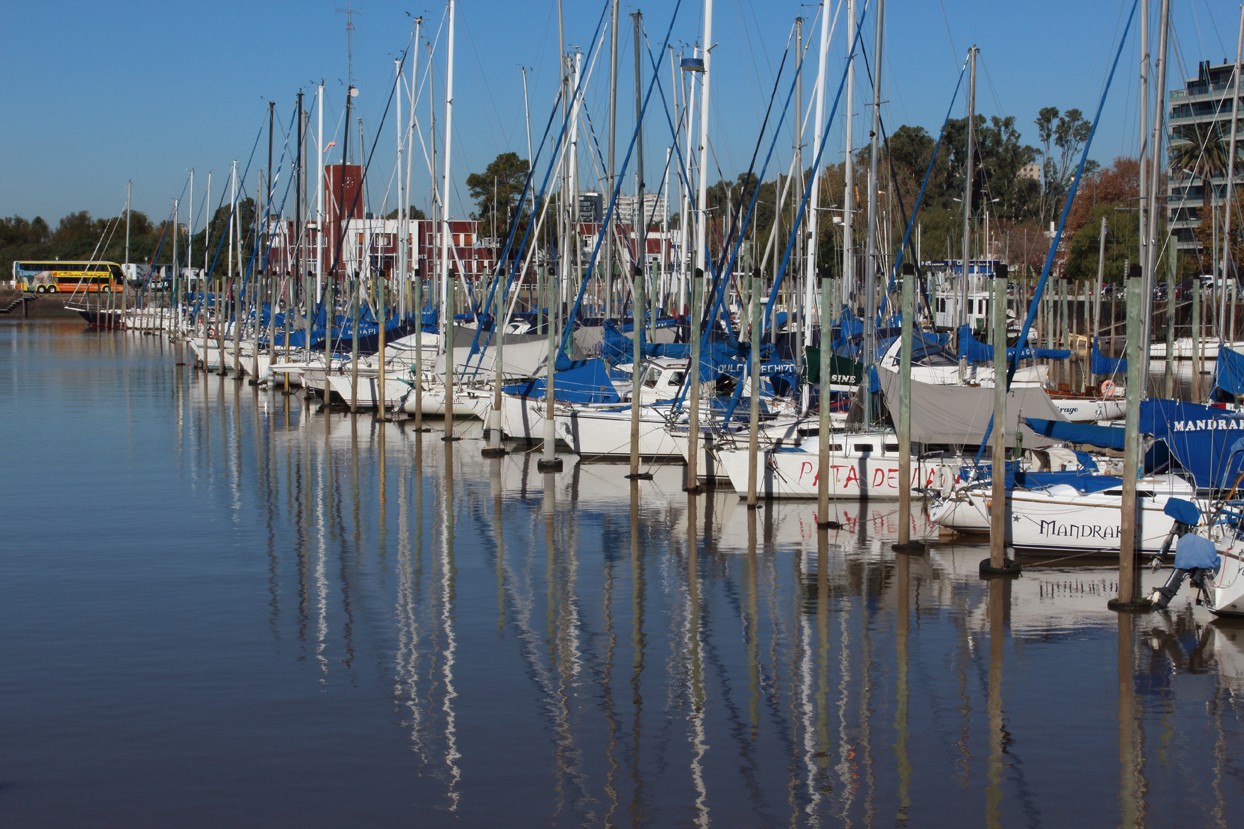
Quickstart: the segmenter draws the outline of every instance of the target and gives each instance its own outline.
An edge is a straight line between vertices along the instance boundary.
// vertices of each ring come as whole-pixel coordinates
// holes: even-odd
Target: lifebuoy
[[[1110,397],[1114,396],[1116,389],[1115,383],[1111,380],[1106,380],[1101,383],[1100,389],[1103,397]]]
[[[217,334],[214,328],[209,326],[206,332],[206,336],[209,338],[216,338]]]

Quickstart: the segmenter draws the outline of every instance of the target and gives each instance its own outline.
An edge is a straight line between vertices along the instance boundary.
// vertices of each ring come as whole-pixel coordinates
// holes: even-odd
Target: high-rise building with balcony
[[[1170,147],[1168,151],[1167,220],[1180,252],[1195,252],[1202,246],[1196,236],[1196,229],[1207,216],[1209,207],[1219,216],[1227,191],[1227,170],[1225,166],[1231,136],[1232,98],[1237,87],[1234,75],[1234,61],[1212,66],[1208,60],[1198,64],[1197,77],[1186,80],[1184,89],[1170,91],[1168,124]],[[1197,169],[1175,163],[1180,148],[1195,143],[1194,132],[1200,137],[1201,148],[1218,141],[1217,156],[1224,161],[1224,166],[1207,179],[1204,168]],[[1244,105],[1237,113],[1244,122]],[[1206,157],[1216,153],[1212,146]],[[1236,175],[1242,173],[1237,164]]]

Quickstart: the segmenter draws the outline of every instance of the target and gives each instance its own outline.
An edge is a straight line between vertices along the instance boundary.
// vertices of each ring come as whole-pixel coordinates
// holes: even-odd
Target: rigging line
[[[662,109],[666,117],[666,121],[671,131],[673,151],[678,161],[678,174],[688,191],[687,195],[689,212],[693,214],[698,210],[695,189],[691,185],[691,178],[686,159],[683,154],[680,139],[680,129],[686,123],[684,118],[688,116],[689,108],[682,107],[677,128],[670,115],[670,105],[666,99],[663,85],[658,82],[657,89],[662,101]],[[655,76],[660,75],[660,67],[652,51],[648,49],[649,62]],[[717,273],[714,257],[708,256],[705,261],[714,280]],[[680,217],[680,221],[686,221],[687,217]]]
[[[811,194],[814,180],[810,178],[804,187],[799,207],[793,222],[781,260],[776,271],[761,319],[769,319],[780,292],[780,288],[793,251],[796,239],[803,229],[802,224]],[[848,72],[845,68],[841,75],[832,105],[822,131],[813,163],[813,169],[819,169],[843,93]],[[727,423],[732,417],[742,394],[745,383],[740,381],[735,388],[722,420]],[[862,39],[863,26],[856,25],[855,35],[847,56],[848,67]],[[751,362],[759,357],[759,348],[750,348],[748,357],[749,373]],[[860,15],[861,24],[868,12],[870,0],[865,0]]]
[[[947,38],[953,60],[957,60],[962,51],[956,47],[953,33],[945,5],[945,0],[939,0],[939,8],[941,12],[946,31]]]
[[[780,125],[784,122],[802,68],[801,64],[796,66],[780,117],[774,128],[768,152],[764,160],[760,176],[755,175],[756,161],[773,113],[773,106],[790,51],[788,39],[788,47],[785,51],[774,84],[749,165],[744,174],[746,183],[756,182],[751,193],[746,215],[742,215],[741,201],[730,218],[730,223],[723,244],[727,248],[733,244],[728,261],[726,257],[727,250],[723,250],[719,273],[724,276],[713,286],[715,294],[710,297],[709,312],[704,319],[706,326],[716,322],[718,306],[724,311],[725,287],[733,275],[733,269],[759,196],[761,181],[766,172],[780,133]],[[741,297],[742,286],[736,277],[734,287]],[[741,199],[747,194],[745,185],[740,194]],[[740,334],[743,327],[740,323]]]
[[[359,178],[359,186],[355,191],[353,201],[348,212],[346,212],[337,239],[337,244],[329,274],[336,274],[344,251],[344,241],[348,232],[352,216],[357,211],[363,188],[362,184],[365,180],[372,163],[376,149],[384,130],[384,126],[397,93],[397,85],[390,85],[388,97],[374,138]],[[398,66],[399,74],[404,71],[406,61],[409,56],[409,50],[404,50]],[[332,280],[326,279],[321,293],[320,302],[322,303],[328,289],[328,285]],[[344,192],[344,175],[342,188]]]
[[[263,133],[263,126],[262,122],[256,134],[254,143],[244,173],[238,180],[243,183],[237,194],[237,198],[232,201],[230,205],[229,220],[236,220],[238,213],[238,200],[243,198],[245,191],[244,183],[249,172],[250,165],[253,161]],[[207,274],[209,277],[213,272],[225,240],[229,233],[223,233],[219,241]],[[224,190],[221,191],[221,202],[222,206],[226,196]],[[230,262],[230,267],[234,264]]]
[[[500,118],[497,105],[492,95],[492,84],[484,83],[483,87],[485,95],[491,108],[492,117],[484,119],[488,126],[490,136],[493,146],[506,146],[510,144],[508,138],[503,141],[498,139],[497,135],[494,131],[494,127],[501,129]],[[471,35],[470,24],[463,18],[460,22],[459,28],[465,37],[467,46],[481,77],[487,77],[474,40]],[[461,17],[469,19],[469,14]]]
[[[796,132],[795,138],[801,149],[804,145],[803,138],[809,124],[814,116],[815,107],[810,104],[804,108],[802,123],[791,125]],[[811,50],[814,42],[812,37],[807,37],[803,50],[798,59],[801,66],[806,59],[808,54]],[[837,29],[839,16],[844,8],[843,0],[839,0],[838,7],[831,22],[831,28],[830,37]],[[821,12],[820,6],[807,27],[809,33],[815,30],[819,24]],[[814,85],[809,95],[814,95]],[[796,171],[802,177],[804,171]]]
[[[736,6],[743,37],[752,59],[749,63],[757,90],[763,90],[765,85],[760,77],[758,63],[755,57],[757,50],[756,43],[752,36],[753,31],[763,31],[755,17],[753,0],[748,0],[745,10],[742,3]],[[770,75],[772,75],[772,61],[764,49],[762,41],[759,51],[765,62]],[[752,11],[752,22],[746,21],[746,14],[748,10]],[[785,48],[789,51],[789,41],[793,35],[793,25],[788,38],[788,43]]]
[[[970,56],[963,64],[950,104],[924,176],[921,187],[911,214],[906,221],[906,229],[893,264],[889,283],[883,293],[873,325],[878,326],[883,318],[890,293],[894,288],[903,260],[904,254],[910,244],[916,218],[918,214],[940,150],[963,80],[970,61]],[[907,213],[900,188],[892,187],[898,202],[901,217]],[[887,152],[887,161],[892,181],[896,180],[892,155]],[[913,259],[917,259],[915,265],[918,272],[920,264],[913,249]],[[924,296],[925,305],[932,308],[928,296]],[[882,131],[885,135],[884,119],[881,119]],[[867,359],[873,359],[873,355],[865,355]]]
[[[636,145],[640,125],[645,114],[660,73],[654,71],[648,85],[639,114],[639,118],[630,140],[602,225],[608,227],[612,221],[618,196]],[[572,319],[577,318],[597,261],[604,237],[603,233],[597,235],[590,259],[581,281],[572,310],[567,318]],[[671,15],[661,50],[663,54],[669,43],[672,31],[682,4],[682,0],[676,0],[675,7]],[[571,326],[566,326],[559,347],[557,356],[565,355],[573,330]]]
[[[539,192],[534,201],[532,220],[524,230],[524,235],[513,261],[506,284],[508,288],[517,273],[522,252],[534,229],[538,232],[536,224],[536,213],[542,218],[548,203],[545,199],[550,178],[568,146],[568,142],[563,143],[571,123],[569,118],[561,123],[552,152],[552,158],[545,172]],[[598,47],[603,46],[604,36],[604,21],[610,4],[607,0],[602,5],[602,9],[588,54],[589,66],[594,66]],[[558,111],[557,103],[561,101],[565,91],[565,84],[559,82],[559,91],[550,114],[537,156],[541,153]],[[588,75],[584,74],[579,79],[571,95],[570,106],[572,111],[577,112],[581,106]],[[508,253],[518,226],[517,217],[510,227],[505,248],[498,260],[498,269]],[[528,175],[519,198],[520,211],[529,187],[534,180],[534,160],[529,166]],[[472,339],[471,354],[481,353],[481,364],[474,370],[478,372],[482,366],[482,351],[479,347],[481,327],[477,326]],[[490,286],[486,307],[491,308],[498,280],[494,278]],[[492,328],[488,330],[486,344],[491,341]],[[584,278],[584,288],[590,275],[590,271]],[[533,239],[533,253],[536,246]],[[608,225],[608,215],[604,224]]]
[[[1042,271],[1034,290],[1024,322],[1017,340],[1021,344],[1026,342],[1039,304],[1047,284],[1073,202],[1082,180],[1092,142],[1100,123],[1107,96],[1122,54],[1139,1],[1133,0],[1132,12],[1129,16],[1103,88],[1089,135],[1085,142],[1076,174],[1071,183],[1055,234],[1051,241]],[[1008,367],[1005,386],[1010,389],[1018,364],[1019,349],[1007,359]],[[992,413],[975,460],[979,465],[994,425]]]

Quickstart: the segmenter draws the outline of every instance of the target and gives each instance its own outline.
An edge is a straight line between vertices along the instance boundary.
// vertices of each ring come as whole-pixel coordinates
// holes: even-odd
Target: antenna
[[[337,8],[336,13],[345,13],[347,20],[346,26],[347,38],[348,80],[348,87],[353,87],[352,60],[352,34],[355,29],[352,18],[356,14],[362,14],[362,12],[355,11],[348,1],[345,9]]]

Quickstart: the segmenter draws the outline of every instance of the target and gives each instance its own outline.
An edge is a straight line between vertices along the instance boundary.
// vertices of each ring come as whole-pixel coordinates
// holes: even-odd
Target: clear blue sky
[[[414,16],[424,17],[424,40],[433,41],[444,23],[442,0],[212,0],[208,3],[173,0],[6,0],[0,11],[0,89],[7,110],[0,133],[0,216],[42,217],[53,225],[76,209],[102,218],[123,212],[127,180],[133,183],[133,206],[156,220],[167,216],[194,168],[199,206],[210,170],[215,204],[234,160],[245,166],[260,135],[255,165],[266,164],[268,100],[275,101],[278,132],[288,130],[299,89],[310,108],[319,82],[325,87],[325,128],[340,153],[348,60],[345,7],[353,6],[353,78],[358,88],[350,144],[358,147],[358,116],[368,145],[383,130],[368,181],[370,209],[381,211],[393,169],[393,112],[380,124],[392,85],[395,60],[411,41]],[[883,114],[890,130],[906,122],[938,132],[969,44],[979,45],[978,112],[1014,115],[1027,143],[1037,143],[1032,121],[1041,106],[1078,107],[1092,116],[1130,0],[888,0],[883,59]],[[462,180],[505,150],[526,154],[521,66],[527,68],[532,127],[539,136],[557,90],[557,0],[458,0],[451,208],[459,216],[471,210]],[[711,139],[721,173],[732,178],[746,167],[779,62],[797,16],[805,17],[805,38],[815,41],[816,4],[785,0],[715,0]],[[1175,0],[1168,88],[1195,74],[1197,60],[1234,60],[1239,6],[1226,0]],[[1104,163],[1136,150],[1136,32],[1134,27],[1091,155]],[[651,48],[659,48],[676,0],[622,1],[619,159],[633,123],[633,53],[629,14],[641,9]],[[605,0],[564,0],[566,42],[587,51]],[[608,118],[607,61],[601,58],[587,97],[588,114],[603,142]],[[649,189],[654,185],[669,137],[664,117],[655,111],[645,127]],[[671,37],[676,50],[690,47],[702,32],[702,0],[684,0]],[[832,88],[846,48],[840,26],[830,60]],[[414,203],[427,207],[428,174],[417,169]],[[444,33],[433,58],[438,87],[445,81]],[[790,140],[782,139],[768,178],[790,160]],[[856,108],[861,114],[870,94],[866,79],[857,80]],[[812,57],[803,89],[809,99],[816,70]],[[836,130],[830,151],[841,157],[841,130]],[[859,141],[865,141],[865,118],[857,118]],[[427,46],[419,50],[421,71],[428,63]],[[965,114],[962,96],[953,116]]]

